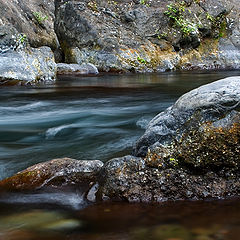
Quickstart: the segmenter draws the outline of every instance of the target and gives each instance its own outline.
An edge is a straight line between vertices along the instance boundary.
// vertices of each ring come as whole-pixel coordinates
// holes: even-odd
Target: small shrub
[[[140,0],[140,4],[148,6],[151,6],[148,4],[148,0]]]
[[[43,16],[41,12],[33,12],[33,14],[35,18],[40,25],[42,25],[45,20],[48,20],[48,16]]]
[[[193,33],[197,33],[198,31],[197,25],[184,18],[183,13],[186,11],[184,2],[179,2],[179,3],[167,5],[168,10],[163,13],[170,18],[174,25],[175,26],[179,28],[184,35],[188,36]]]
[[[140,57],[137,57],[137,59],[140,63],[145,64],[148,62],[144,59]]]

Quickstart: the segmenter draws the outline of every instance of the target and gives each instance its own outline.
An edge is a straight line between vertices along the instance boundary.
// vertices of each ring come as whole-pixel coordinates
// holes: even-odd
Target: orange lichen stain
[[[17,173],[17,174],[13,176],[0,181],[0,190],[14,191],[23,190],[33,190],[40,186],[44,181],[46,177],[40,174],[35,171],[22,171],[24,172]]]
[[[181,59],[179,63],[179,68],[184,67],[182,68],[191,66],[195,62],[199,64],[200,63],[204,64],[207,58],[209,58],[209,56],[215,57],[217,60],[219,51],[218,48],[218,40],[214,39],[205,39],[205,40],[201,42],[200,46],[196,49],[192,49],[185,52]]]

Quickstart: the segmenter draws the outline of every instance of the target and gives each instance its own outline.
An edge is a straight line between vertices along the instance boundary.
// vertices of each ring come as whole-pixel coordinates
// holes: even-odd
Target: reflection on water
[[[0,239],[8,240],[11,239],[17,240],[22,239],[26,240],[30,239],[75,240],[156,240],[238,240],[240,235],[240,202],[238,198],[234,200],[195,202],[173,202],[150,205],[139,204],[107,203],[90,206],[80,211],[73,211],[65,209],[54,208],[42,209],[37,208],[19,210],[19,206],[15,206],[16,209],[9,211],[4,210],[0,219]],[[2,206],[0,205],[0,211]]]
[[[96,77],[63,77],[54,85],[31,87],[0,88],[0,179],[11,175],[24,168],[36,163],[59,157],[70,157],[78,159],[99,159],[105,161],[113,157],[131,153],[132,145],[143,133],[151,118],[174,103],[178,97],[188,91],[201,85],[227,76],[240,75],[240,72],[185,73],[177,73],[126,75],[100,75]],[[95,240],[162,240],[216,240],[238,240],[240,235],[240,200],[201,202],[178,202],[155,205],[103,204],[91,206],[83,209],[82,196],[78,192],[72,191],[61,192],[40,192],[28,194],[23,193],[4,195],[0,194],[0,240],[42,239]]]

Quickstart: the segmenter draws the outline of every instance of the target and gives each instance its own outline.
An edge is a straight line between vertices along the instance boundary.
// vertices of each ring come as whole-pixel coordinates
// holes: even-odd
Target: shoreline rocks
[[[69,158],[58,158],[60,159],[55,159],[45,162],[37,164],[26,169],[18,173],[11,177],[4,180],[0,181],[0,189],[7,191],[31,191],[49,186],[52,187],[59,187],[67,185],[75,185],[80,184],[81,188],[88,189],[92,182],[96,181],[96,177],[103,164],[101,161],[97,160],[77,160]]]
[[[84,63],[80,65],[78,64],[72,64],[58,63],[57,66],[57,73],[58,75],[67,74],[85,75],[89,75],[91,74],[95,75],[99,73],[97,68],[92,64],[88,63]]]
[[[29,48],[25,48],[16,50],[9,50],[4,53],[0,53],[0,85],[20,85],[35,84],[43,82],[45,83],[54,82],[56,78],[57,67],[55,62],[53,53],[49,47],[41,47],[36,49],[28,47]]]
[[[145,2],[128,0],[119,2],[109,1],[90,1],[84,0],[78,1],[52,0],[47,2],[43,0],[37,1],[33,0],[26,2],[16,3],[11,0],[7,4],[2,0],[0,0],[1,11],[0,24],[0,56],[7,53],[9,63],[15,57],[7,51],[23,49],[26,45],[30,49],[49,46],[54,54],[56,63],[84,65],[87,70],[79,69],[72,65],[60,65],[59,74],[67,73],[88,74],[97,73],[96,69],[86,67],[93,64],[101,72],[159,72],[181,70],[232,69],[240,69],[240,45],[239,41],[240,31],[240,25],[238,17],[240,10],[237,0],[181,1],[170,0],[166,2],[152,1]],[[24,68],[29,76],[28,84],[36,84],[35,78],[48,82],[53,73],[49,77],[49,72],[34,77],[26,70],[33,67],[29,66],[18,66]],[[8,84],[14,84],[21,80],[25,81],[26,75],[16,73],[12,79],[10,75],[1,77],[11,80]],[[27,64],[32,61],[31,55],[21,53]]]
[[[134,202],[158,202],[172,200],[199,200],[211,198],[223,199],[224,198],[240,196],[240,154],[240,77],[230,77],[200,87],[185,94],[177,100],[175,104],[155,117],[150,123],[146,132],[136,145],[135,151],[140,157],[130,155],[110,160],[104,164],[99,161],[79,161],[71,159],[57,159],[36,165],[0,182],[0,190],[33,190],[48,186],[61,186],[74,184],[84,192],[85,199],[90,202],[112,200]]]
[[[93,63],[100,71],[127,72],[160,72],[172,70],[228,69],[240,69],[239,20],[237,17],[240,10],[236,0],[227,1],[223,0],[197,1],[178,1],[156,2],[152,1],[141,3],[138,1],[127,1],[119,2],[115,4],[106,0],[103,1],[91,2],[85,0],[79,1],[66,1],[56,0],[55,31],[58,37],[64,57],[65,62],[81,64],[84,63]]]

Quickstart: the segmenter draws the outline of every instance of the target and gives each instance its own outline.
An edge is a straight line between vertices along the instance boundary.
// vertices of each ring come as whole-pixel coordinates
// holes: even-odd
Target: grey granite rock
[[[147,4],[139,4],[139,1],[121,1],[114,4],[106,0],[95,2],[90,2],[86,0],[80,1],[67,1],[56,0],[56,9],[55,30],[64,54],[64,58],[67,63],[93,63],[100,71],[125,72],[159,72],[180,69],[186,70],[199,69],[238,69],[240,61],[239,32],[239,5],[236,0],[187,1],[179,2],[171,0],[167,1],[152,1]],[[171,9],[175,9],[175,13],[171,13]],[[178,18],[178,24],[173,21]],[[173,18],[169,16],[176,14]]]
[[[240,108],[240,77],[230,77],[200,87],[189,92],[180,97],[175,104],[164,111],[151,120],[144,135],[139,139],[135,147],[135,154],[138,156],[145,156],[149,147],[170,142],[178,135],[184,132],[188,125],[201,123],[209,121],[216,121],[224,117],[232,111]]]
[[[58,63],[57,66],[57,73],[60,74],[97,74],[99,73],[97,68],[94,65],[90,63],[84,63],[80,65],[81,64],[72,64]]]
[[[57,66],[55,62],[53,53],[49,47],[41,47],[39,48],[26,48],[18,50],[9,50],[3,53],[0,53],[0,84],[3,85],[17,85],[15,84],[21,85],[41,83],[42,82],[47,83],[52,82],[56,80],[56,76]]]

